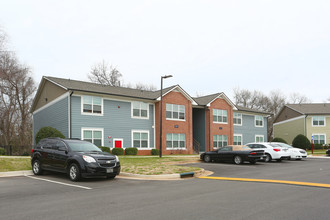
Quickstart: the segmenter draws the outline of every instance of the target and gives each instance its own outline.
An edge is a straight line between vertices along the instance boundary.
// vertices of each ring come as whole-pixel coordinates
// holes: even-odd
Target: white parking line
[[[84,189],[89,190],[93,188],[77,185],[69,184],[61,182],[55,181],[50,180],[36,177],[24,175],[27,177],[34,179],[45,181],[57,184],[68,186],[79,188],[80,188]]]

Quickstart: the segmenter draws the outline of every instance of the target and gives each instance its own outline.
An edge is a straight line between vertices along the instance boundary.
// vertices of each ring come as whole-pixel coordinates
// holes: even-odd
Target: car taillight
[[[277,148],[273,149],[276,153],[277,152],[281,151],[281,149],[275,149]]]
[[[31,155],[34,151],[34,150],[33,148],[31,151]]]
[[[254,152],[252,152],[248,154],[252,155],[256,155],[258,153]]]

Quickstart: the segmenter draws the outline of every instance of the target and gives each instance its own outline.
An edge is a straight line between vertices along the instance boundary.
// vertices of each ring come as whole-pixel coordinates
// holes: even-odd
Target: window
[[[144,149],[149,148],[149,132],[147,131],[134,131],[132,132],[133,136],[133,147],[139,148],[140,149]]]
[[[170,104],[166,104],[166,118],[169,119],[181,120],[185,120],[185,106],[183,105]]]
[[[325,144],[325,140],[326,140],[325,134],[313,134],[313,139],[314,137],[313,143],[316,144]]]
[[[255,126],[258,127],[263,127],[263,117],[261,116],[255,116]]]
[[[86,129],[82,129],[82,139],[86,141],[88,141],[96,145],[97,146],[103,146],[103,129],[94,129],[84,128]]]
[[[83,113],[98,114],[102,114],[102,106],[103,101],[101,97],[91,96],[83,96],[82,99],[82,111]]]
[[[166,136],[166,148],[169,149],[184,149],[186,145],[185,144],[185,134],[168,133]]]
[[[225,110],[213,109],[213,122],[222,123],[227,123],[227,110]]]
[[[228,145],[228,136],[226,135],[214,135],[213,138],[213,146],[214,148],[218,148],[223,147]]]
[[[234,125],[242,125],[242,114],[240,113],[234,113],[233,121]]]
[[[234,143],[232,144],[237,145],[242,145],[242,135],[240,134],[234,134]]]
[[[255,142],[264,142],[264,136],[262,135],[256,135],[255,138]]]
[[[132,102],[132,117],[139,118],[148,118],[149,106],[149,104],[148,103],[140,102]]]
[[[315,126],[325,126],[325,117],[323,116],[314,116],[312,120],[312,125]]]

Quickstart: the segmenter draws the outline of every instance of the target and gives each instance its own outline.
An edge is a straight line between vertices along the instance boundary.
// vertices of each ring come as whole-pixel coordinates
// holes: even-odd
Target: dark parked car
[[[330,150],[329,148],[326,152],[327,156],[330,156]]]
[[[45,138],[40,141],[37,146],[32,149],[31,161],[33,173],[36,175],[40,175],[45,170],[66,173],[72,181],[78,181],[82,177],[105,176],[109,178],[113,178],[120,173],[120,163],[118,157],[107,152],[103,152],[93,144],[86,141],[70,139],[52,138]]]
[[[247,161],[251,163],[251,164],[255,164],[257,160],[263,159],[265,155],[264,154],[264,150],[253,150],[250,148],[246,146],[242,145],[233,145],[231,146],[227,146],[220,148],[217,150],[204,153],[200,155],[200,159],[206,162],[218,161],[223,162],[233,162],[236,164],[241,164],[245,161]]]

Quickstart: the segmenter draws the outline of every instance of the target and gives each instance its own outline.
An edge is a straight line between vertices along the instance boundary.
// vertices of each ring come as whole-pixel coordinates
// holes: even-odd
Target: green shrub
[[[151,152],[152,155],[159,155],[160,154],[160,150],[158,149],[152,149]]]
[[[44,127],[40,129],[37,133],[35,139],[37,145],[41,139],[50,137],[54,137],[65,138],[65,136],[59,131],[55,128],[51,127]]]
[[[287,145],[287,142],[282,138],[276,137],[271,141],[273,142],[277,142],[286,143]]]
[[[297,148],[306,149],[308,150],[311,149],[311,144],[307,137],[301,134],[297,135],[294,139],[292,143],[292,146]]]
[[[126,148],[125,150],[125,154],[128,155],[137,155],[138,151],[138,149],[136,148]]]
[[[31,153],[25,152],[20,156],[30,156],[30,154]]]
[[[124,150],[121,148],[113,148],[112,150],[112,154],[117,155],[124,155]]]
[[[5,155],[6,153],[5,149],[4,148],[0,148],[0,155]]]
[[[99,147],[103,152],[107,152],[110,153],[110,148],[109,147],[99,146]]]

